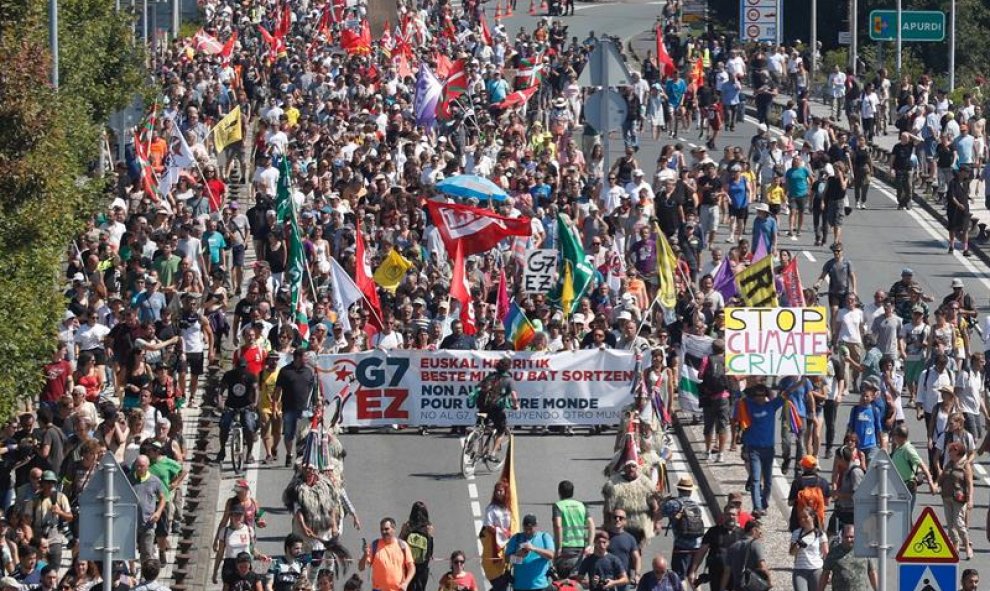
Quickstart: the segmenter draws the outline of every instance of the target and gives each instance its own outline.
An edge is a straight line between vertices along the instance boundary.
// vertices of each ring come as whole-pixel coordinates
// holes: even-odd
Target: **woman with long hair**
[[[966,447],[961,441],[953,441],[947,448],[947,461],[938,477],[938,484],[943,502],[946,530],[951,542],[961,555],[964,551],[969,561],[973,556],[973,549],[968,533],[968,517],[973,508],[974,484],[972,463],[966,460]]]
[[[789,550],[790,555],[794,557],[794,565],[792,575],[792,583],[794,591],[818,591],[823,566],[829,547],[828,537],[817,522],[817,516],[812,508],[806,507],[798,514],[798,521],[799,527],[792,531]]]
[[[482,557],[482,568],[486,577],[492,585],[493,591],[505,591],[510,581],[507,563],[504,556],[503,551],[511,536],[511,512],[509,508],[510,499],[509,492],[509,483],[501,479],[494,487],[492,497],[484,513],[481,535],[483,548]]]
[[[433,555],[433,526],[430,521],[427,507],[423,501],[416,501],[412,506],[408,520],[402,526],[399,536],[411,548],[415,564],[415,574],[408,587],[408,591],[425,591],[429,576],[429,563]]]
[[[104,386],[105,380],[105,372],[99,371],[97,365],[95,357],[92,353],[83,351],[79,356],[76,370],[73,377],[73,381],[76,385],[83,386],[86,391],[85,397],[87,401],[95,403],[99,399],[99,395]]]
[[[122,409],[128,410],[138,407],[140,402],[139,396],[141,391],[149,387],[154,377],[152,369],[145,359],[145,350],[138,348],[133,348],[129,354],[124,373],[124,392],[122,402]]]
[[[77,558],[73,561],[72,565],[59,584],[59,588],[63,590],[70,589],[73,591],[87,591],[102,584],[102,578],[100,572],[100,567],[98,563],[94,561],[81,560]]]

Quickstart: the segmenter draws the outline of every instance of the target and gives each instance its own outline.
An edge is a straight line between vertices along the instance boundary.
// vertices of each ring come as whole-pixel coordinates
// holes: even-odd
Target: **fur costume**
[[[325,476],[319,475],[312,486],[307,484],[303,475],[297,472],[284,491],[282,497],[283,504],[291,511],[294,509],[299,510],[307,525],[316,533],[327,532],[338,528],[342,515],[342,502],[335,486]],[[302,531],[297,531],[299,525],[293,519],[293,532],[303,536]]]
[[[602,492],[604,503],[604,511],[607,516],[617,510],[624,510],[627,515],[627,529],[640,529],[648,542],[654,535],[654,525],[653,512],[650,507],[650,501],[654,499],[655,489],[653,483],[647,475],[641,472],[636,480],[628,481],[621,473],[613,475],[609,481],[603,486]]]

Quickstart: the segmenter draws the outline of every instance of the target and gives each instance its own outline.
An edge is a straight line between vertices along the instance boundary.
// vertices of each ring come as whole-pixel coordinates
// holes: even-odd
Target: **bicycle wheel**
[[[231,431],[229,444],[232,467],[235,473],[241,474],[244,462],[244,456],[243,433],[242,429],[239,425],[234,427]]]
[[[495,446],[497,435],[494,431],[490,430],[486,432],[484,440],[484,452],[485,450],[484,461],[486,466],[490,472],[494,472],[500,470],[506,461],[507,444],[503,444],[501,449],[496,450]]]
[[[461,472],[463,477],[467,478],[474,474],[477,462],[479,458],[479,447],[481,432],[477,429],[472,429],[469,433],[464,442],[461,454]]]

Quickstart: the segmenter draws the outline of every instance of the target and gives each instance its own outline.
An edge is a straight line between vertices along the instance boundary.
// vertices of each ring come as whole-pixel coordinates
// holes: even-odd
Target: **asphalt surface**
[[[378,538],[378,520],[388,515],[404,521],[414,500],[425,500],[435,527],[436,557],[445,557],[458,548],[471,557],[479,556],[477,538],[482,512],[491,493],[495,477],[480,471],[474,480],[463,480],[458,471],[459,438],[445,435],[421,436],[410,431],[343,435],[348,454],[344,473],[347,491],[358,510],[363,527],[359,533],[347,520],[342,542],[357,556],[363,538]],[[979,304],[984,304],[990,280],[983,265],[945,252],[945,231],[922,211],[897,211],[889,188],[873,188],[869,196],[869,211],[856,211],[845,221],[844,236],[847,256],[854,262],[861,297],[868,302],[876,288],[886,289],[899,278],[900,268],[910,265],[926,292],[939,298],[948,293],[950,279],[960,276]],[[576,484],[576,497],[589,503],[597,524],[601,520],[602,471],[610,456],[615,434],[593,436],[579,434],[572,437],[525,434],[516,438],[517,473],[522,512],[538,515],[541,528],[550,529],[551,504],[556,500],[556,484],[565,477]],[[625,38],[652,26],[661,3],[605,3],[579,4],[576,16],[564,18],[571,35],[583,40],[591,29]],[[281,554],[281,542],[290,529],[290,517],[279,500],[291,472],[280,467],[252,467],[247,473],[260,503],[267,511],[268,528],[259,531],[260,550],[267,554]],[[990,478],[983,466],[977,466],[978,487],[970,531],[978,552],[972,563],[960,565],[990,569],[990,548],[983,523],[990,500]],[[805,286],[812,283],[831,254],[823,247],[814,247],[809,218],[801,238],[795,241],[782,237],[781,245],[797,254]],[[746,122],[721,138],[718,149],[727,144],[746,146],[756,130],[754,123]],[[645,139],[639,153],[644,170],[651,176],[660,145],[672,141],[662,138],[660,144]],[[509,32],[532,28],[536,19],[525,15],[526,4],[520,0],[515,16],[504,21]],[[659,551],[669,555],[671,538],[656,537],[644,556],[646,561]],[[924,450],[923,428],[910,411],[908,422],[915,445]],[[915,511],[932,504],[941,517],[941,501],[924,491]],[[234,477],[227,466],[222,473],[221,499],[227,499]],[[436,563],[431,578],[435,583],[447,568],[446,560]],[[846,424],[852,400],[841,407],[837,424]],[[482,580],[479,561],[469,559],[469,568]],[[698,142],[694,133],[678,138],[687,146]],[[789,577],[778,577],[776,588],[790,588]],[[618,156],[622,142],[613,141],[612,153]],[[822,460],[823,473],[831,470],[831,460]],[[683,461],[674,468],[686,472]],[[717,239],[724,244],[724,229]]]

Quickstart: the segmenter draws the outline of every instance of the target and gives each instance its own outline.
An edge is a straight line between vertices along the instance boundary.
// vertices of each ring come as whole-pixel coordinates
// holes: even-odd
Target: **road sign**
[[[956,587],[958,565],[954,564],[901,564],[899,569],[900,591],[955,591]]]
[[[896,557],[897,562],[906,563],[957,563],[959,559],[958,554],[948,538],[934,511],[931,507],[925,507],[918,519],[905,539]]]
[[[901,11],[901,40],[907,42],[942,42],[945,37],[945,13],[938,11]],[[876,41],[896,41],[897,10],[875,10],[870,13],[869,20],[870,39]]]
[[[134,560],[138,558],[136,535],[140,519],[140,512],[137,496],[121,467],[116,461],[112,453],[107,452],[100,461],[100,468],[95,470],[79,497],[79,557],[84,560],[106,561],[108,551],[112,552],[113,560]],[[109,500],[113,502],[109,504],[111,516],[107,517]],[[110,533],[108,545],[108,528]]]
[[[740,0],[740,39],[744,42],[778,42],[782,10],[782,4],[776,0]]]
[[[619,93],[611,89],[601,89],[587,97],[584,107],[585,119],[598,131],[604,134],[610,131],[620,128],[627,115],[628,109],[626,102]]]
[[[631,76],[627,66],[618,51],[614,43],[607,41],[598,41],[588,58],[587,64],[582,71],[577,82],[580,87],[596,87],[617,86],[629,84]]]
[[[843,45],[847,46],[852,44],[852,36],[851,32],[847,31],[838,31],[838,37],[837,41],[839,45]]]
[[[894,547],[905,537],[911,526],[911,493],[894,468],[886,451],[880,449],[870,464],[863,481],[854,494],[854,521],[856,525],[856,536],[854,544],[854,555],[858,557],[878,557],[877,550],[880,544],[880,522],[883,518],[878,506],[882,478],[886,480],[887,506],[888,515],[886,519],[887,545]],[[881,470],[883,463],[877,460],[886,460],[887,470]]]

